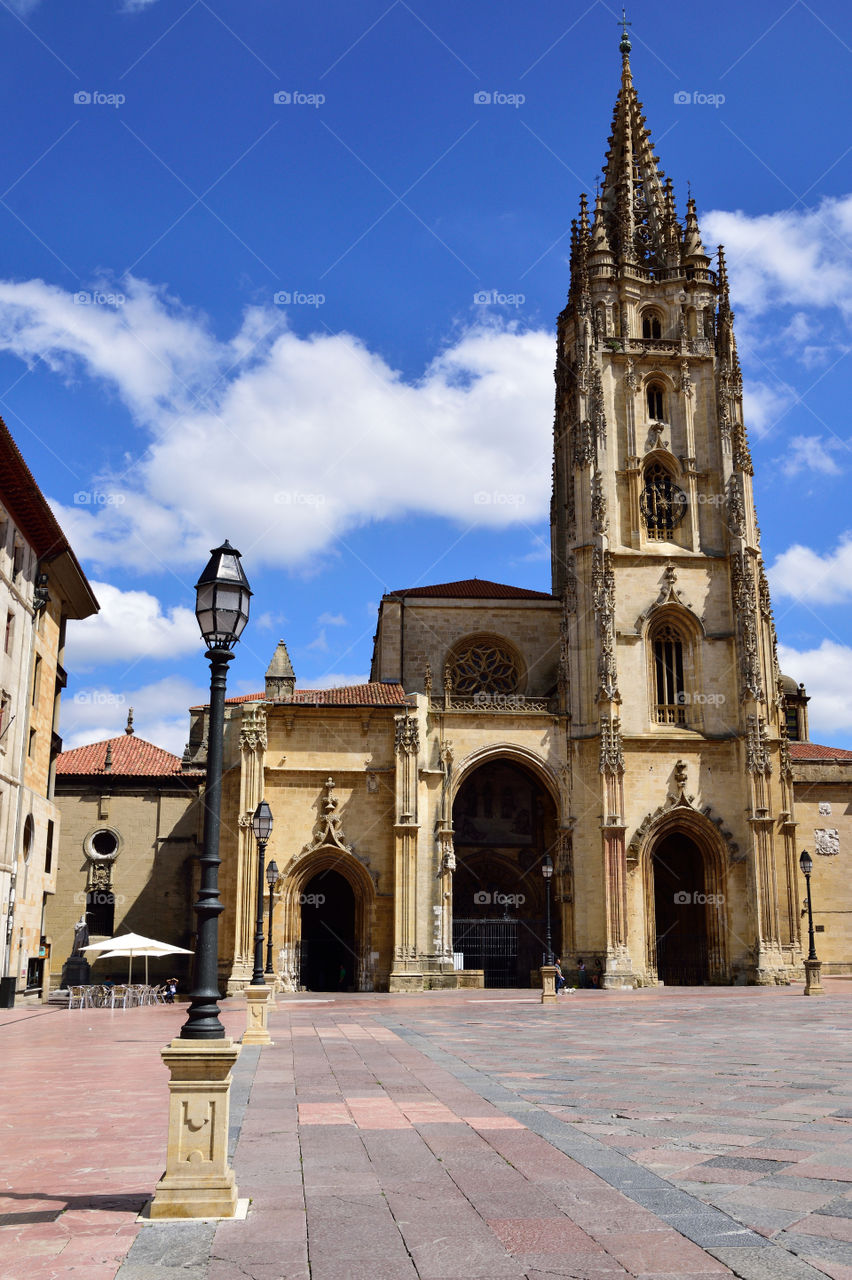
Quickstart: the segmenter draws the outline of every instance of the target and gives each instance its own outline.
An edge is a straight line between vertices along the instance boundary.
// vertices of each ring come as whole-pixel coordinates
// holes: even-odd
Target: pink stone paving
[[[818,1274],[852,1280],[852,1229],[841,1205],[852,1203],[852,1106],[844,1037],[825,1036],[817,1061],[808,1050],[821,1030],[848,1025],[852,985],[829,985],[830,995],[815,1008],[796,991],[584,992],[552,1011],[497,993],[435,993],[416,997],[360,996],[281,1000],[269,1017],[275,1046],[241,1057],[236,1077],[251,1088],[233,1163],[241,1195],[251,1199],[248,1221],[208,1227],[204,1256],[187,1270],[196,1280],[503,1280],[542,1280],[543,1276],[716,1278],[732,1271],[651,1209],[631,1198],[630,1170],[696,1198],[685,1203],[721,1207],[732,1227],[751,1227],[782,1261],[792,1250]],[[156,1240],[159,1226],[139,1227],[135,1217],[163,1172],[168,1078],[158,1050],[180,1029],[184,1008],[75,1012],[32,1005],[0,1013],[7,1088],[0,1095],[4,1158],[0,1178],[0,1274],[3,1280],[123,1280],[178,1280],[180,1258],[145,1262],[137,1250]],[[598,1173],[553,1144],[553,1126],[599,1153]],[[224,1026],[237,1038],[245,1023],[244,1004],[235,999],[223,1005]],[[486,1102],[467,1081],[490,1081]],[[520,1119],[503,1111],[501,1097],[517,1102]],[[529,1127],[531,1114],[548,1118],[540,1133]]]

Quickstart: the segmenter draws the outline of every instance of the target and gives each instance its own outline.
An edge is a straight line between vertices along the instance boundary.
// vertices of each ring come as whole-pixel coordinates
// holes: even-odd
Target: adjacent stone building
[[[2,976],[14,980],[18,989],[39,987],[51,943],[45,928],[45,908],[55,889],[60,818],[53,796],[54,766],[62,747],[58,732],[60,696],[67,679],[63,664],[67,621],[92,616],[99,606],[74,554],[5,424],[0,418],[0,625],[3,629],[3,645],[0,654],[0,910],[2,921]]]
[[[63,814],[54,894],[47,909],[47,926],[52,939],[52,976],[56,986],[74,943],[74,923],[84,915],[92,941],[130,931],[181,947],[193,948],[195,923],[192,905],[197,895],[197,855],[202,826],[201,791],[204,773],[185,766],[180,758],[134,735],[131,709],[125,734],[61,753],[56,768],[56,801]],[[161,981],[173,974],[186,982],[190,969],[190,958],[177,956],[148,962],[151,980]],[[127,975],[126,961],[96,962],[92,978]]]

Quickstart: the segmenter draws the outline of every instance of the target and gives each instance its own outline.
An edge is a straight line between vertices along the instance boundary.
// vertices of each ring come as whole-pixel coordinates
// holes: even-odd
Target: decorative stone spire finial
[[[283,638],[278,644],[266,673],[265,682],[265,692],[268,699],[280,702],[292,702],[296,676]]]
[[[133,709],[131,706],[128,711],[127,722],[125,728],[125,734],[131,736],[134,734],[133,717]]]
[[[106,748],[104,768],[104,772],[111,772],[113,761],[112,744],[108,743]]]

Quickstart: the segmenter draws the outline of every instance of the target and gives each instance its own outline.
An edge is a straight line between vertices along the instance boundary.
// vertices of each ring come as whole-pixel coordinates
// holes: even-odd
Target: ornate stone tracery
[[[303,856],[325,847],[337,848],[342,852],[352,854],[353,850],[346,839],[342,827],[342,819],[338,812],[339,801],[334,794],[335,783],[332,777],[328,777],[324,787],[325,796],[322,802],[322,811],[314,830],[312,838],[302,851]]]
[[[616,775],[624,772],[625,765],[621,729],[621,722],[619,717],[604,716],[601,720],[600,753],[600,760],[599,769],[601,774],[608,775]]]
[[[520,682],[520,673],[516,657],[507,646],[496,639],[479,637],[471,640],[456,648],[448,664],[452,693],[461,697],[470,696],[481,692],[506,694],[516,692]]]
[[[607,700],[619,700],[615,648],[615,579],[610,552],[595,548],[592,569],[592,591],[598,631],[600,650],[598,666],[599,696]]]

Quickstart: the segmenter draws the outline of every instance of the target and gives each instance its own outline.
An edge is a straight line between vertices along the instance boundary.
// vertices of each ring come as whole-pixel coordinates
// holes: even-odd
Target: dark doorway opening
[[[301,911],[300,984],[304,989],[315,991],[355,990],[357,986],[357,961],[355,941],[355,900],[352,887],[344,876],[332,869],[317,874],[308,882],[300,896]]]
[[[666,985],[681,986],[702,985],[709,979],[707,920],[708,901],[703,858],[699,849],[689,837],[674,833],[664,838],[653,852],[654,902],[656,933],[656,965],[658,978]]]
[[[465,969],[483,969],[485,987],[529,987],[546,951],[546,886],[541,871],[544,855],[555,857],[556,817],[552,798],[531,772],[511,760],[494,760],[475,770],[461,785],[453,807],[457,864],[453,888],[453,951],[462,955]],[[553,953],[559,956],[561,943],[559,887],[555,879],[551,883],[551,936]]]

